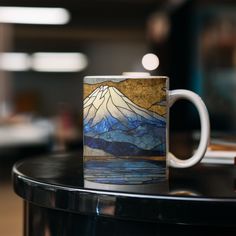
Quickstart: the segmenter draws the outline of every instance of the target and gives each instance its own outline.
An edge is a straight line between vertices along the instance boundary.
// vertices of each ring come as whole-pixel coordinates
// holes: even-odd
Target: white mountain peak
[[[103,91],[107,89],[109,87],[107,86],[101,86],[100,89],[101,90]]]
[[[133,120],[135,119],[140,121],[141,117],[151,121],[158,119],[164,121],[164,118],[160,116],[155,113],[140,107],[134,103],[123,94],[116,88],[111,86],[100,86],[91,93],[84,101],[84,121],[86,125],[90,121],[92,121],[91,126],[93,126],[97,124],[104,119],[111,117],[119,121],[126,126],[131,119]]]

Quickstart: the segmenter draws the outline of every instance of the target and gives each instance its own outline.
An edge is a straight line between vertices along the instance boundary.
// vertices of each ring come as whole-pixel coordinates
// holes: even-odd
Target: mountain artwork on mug
[[[112,161],[114,166],[122,168],[122,165],[135,165],[142,169],[146,166],[147,169],[152,169],[154,161],[159,160],[163,162],[166,155],[166,80],[136,79],[126,79],[118,81],[86,81],[84,84],[84,115],[83,125],[84,127],[84,155],[87,162],[87,167],[90,166],[90,170],[94,171],[93,167],[105,162],[109,160],[109,165]],[[88,176],[92,175],[87,171]],[[122,162],[122,158],[127,160]],[[131,162],[135,159],[135,163]]]

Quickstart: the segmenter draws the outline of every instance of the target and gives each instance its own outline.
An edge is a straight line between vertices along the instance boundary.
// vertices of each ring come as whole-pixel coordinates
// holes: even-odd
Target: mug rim
[[[151,79],[157,79],[164,78],[169,79],[169,77],[164,75],[165,76],[159,75],[155,76],[151,75],[152,76],[148,75],[126,75],[128,76],[122,75],[101,75],[95,76],[97,75],[93,75],[91,76],[85,76],[84,79],[92,79],[96,78],[101,79],[99,78],[104,79],[128,79],[126,78],[131,79],[146,79],[144,78]]]

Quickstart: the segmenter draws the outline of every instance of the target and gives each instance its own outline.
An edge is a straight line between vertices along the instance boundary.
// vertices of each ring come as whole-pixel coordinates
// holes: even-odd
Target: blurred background
[[[84,75],[119,75],[125,72],[147,72],[153,75],[166,75],[170,77],[170,89],[189,89],[199,94],[207,105],[210,115],[212,134],[221,137],[229,136],[234,138],[236,131],[236,1],[204,0],[80,0],[55,1],[0,0],[0,234],[6,236],[22,234],[22,223],[21,200],[11,191],[11,169],[14,162],[24,158],[45,154],[77,151],[81,153],[82,147],[82,103],[83,97],[82,84]],[[170,118],[171,135],[170,150],[183,157],[192,152],[192,141],[198,138],[200,126],[197,112],[188,101],[180,101],[171,109]]]

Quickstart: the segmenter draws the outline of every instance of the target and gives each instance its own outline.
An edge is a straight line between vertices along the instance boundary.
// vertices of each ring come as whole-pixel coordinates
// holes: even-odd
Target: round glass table
[[[21,161],[15,164],[13,168],[13,182],[15,191],[24,201],[24,236],[34,236],[87,235],[195,235],[236,235],[236,196],[235,187],[236,167],[232,165],[212,165],[200,164],[190,169],[169,169],[169,181],[164,182],[153,185],[138,186],[132,185],[121,186],[88,184],[83,182],[83,158],[78,154],[64,154],[60,155],[40,157]]]

